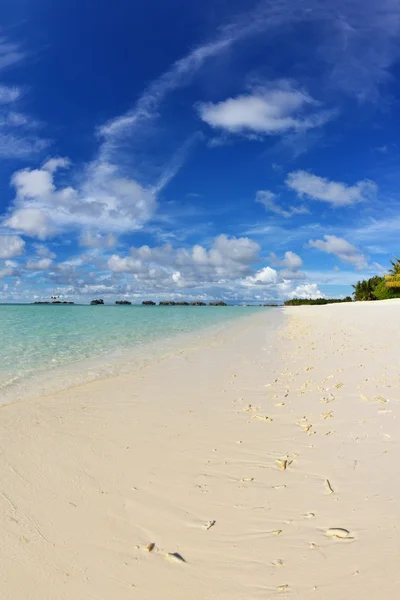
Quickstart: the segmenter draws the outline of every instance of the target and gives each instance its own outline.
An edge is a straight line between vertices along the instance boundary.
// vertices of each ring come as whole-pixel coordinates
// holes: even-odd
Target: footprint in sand
[[[334,537],[340,539],[354,539],[348,530],[343,528],[330,528],[325,532],[328,537]]]

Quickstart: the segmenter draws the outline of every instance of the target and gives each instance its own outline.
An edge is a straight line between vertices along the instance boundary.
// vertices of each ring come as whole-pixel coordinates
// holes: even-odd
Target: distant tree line
[[[375,276],[368,279],[359,281],[353,286],[354,290],[353,295],[355,301],[367,301],[382,300],[394,298],[400,298],[400,258],[396,258],[390,261],[392,266],[386,275],[382,276]]]
[[[313,305],[322,305],[347,302],[352,302],[352,298],[348,295],[346,298],[334,299],[318,298],[314,299],[310,299],[294,298],[290,300],[285,301],[284,304],[286,306]]]

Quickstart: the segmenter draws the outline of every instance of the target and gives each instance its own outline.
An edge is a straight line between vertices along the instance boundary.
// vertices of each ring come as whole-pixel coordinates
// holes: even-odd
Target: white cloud
[[[117,243],[117,238],[113,233],[103,234],[97,232],[89,230],[84,230],[81,234],[79,242],[81,247],[98,248],[104,248],[109,249],[115,247]]]
[[[55,169],[69,164],[65,159],[56,159],[52,161],[47,161],[41,169],[25,169],[13,174],[12,183],[16,190],[16,196],[13,209],[4,222],[6,226],[31,236],[45,239],[59,232],[78,228],[89,228],[93,230],[123,232],[140,229],[154,214],[157,204],[154,192],[143,187],[137,181],[120,176],[116,166],[103,163],[91,163],[80,188],[66,187],[57,188],[54,182]]]
[[[18,87],[11,87],[3,85],[0,84],[0,104],[7,104],[13,102],[18,99],[21,93]]]
[[[10,216],[5,219],[3,223],[5,226],[25,234],[29,236],[38,238],[43,240],[56,234],[56,231],[50,221],[47,214],[38,207],[28,207],[18,208],[12,212]]]
[[[300,267],[303,265],[303,261],[300,256],[295,253],[291,251],[287,251],[281,260],[275,253],[271,253],[269,258],[272,265],[279,267],[283,267],[279,272],[280,277],[284,280],[293,281],[291,280],[305,279],[306,276],[303,272],[299,271]]]
[[[291,251],[286,251],[282,260],[274,253],[270,253],[270,261],[273,266],[284,267],[293,271],[297,270],[303,265],[303,261],[300,256],[295,253]]]
[[[26,266],[28,270],[39,271],[43,271],[47,270],[53,265],[53,261],[49,258],[42,258],[38,260],[29,259]]]
[[[23,52],[18,44],[9,41],[4,37],[0,37],[0,69],[8,67],[16,63],[21,61],[25,56],[25,52]]]
[[[227,99],[218,103],[200,103],[197,108],[201,119],[214,128],[222,129],[231,133],[274,135],[285,133],[289,131],[303,131],[323,125],[333,114],[326,112],[317,112],[311,113],[310,109],[315,109],[317,103],[304,91],[293,89],[287,82],[279,83],[274,86],[254,89],[250,94]]]
[[[130,256],[124,257],[114,254],[108,261],[108,268],[114,272],[132,273],[139,278],[153,280],[159,278],[159,282],[166,281],[173,282],[181,287],[194,287],[213,282],[231,281],[245,276],[253,270],[251,266],[258,258],[260,248],[258,244],[248,238],[230,238],[223,234],[214,239],[209,249],[198,244],[190,248],[174,248],[169,244],[159,247],[144,246],[137,248],[131,248]]]
[[[319,289],[317,284],[314,283],[310,284],[303,284],[296,287],[295,289],[288,293],[287,297],[292,298],[309,299],[324,298],[325,296]]]
[[[266,190],[259,190],[256,195],[256,202],[262,204],[266,210],[287,218],[288,218],[294,215],[303,214],[308,214],[309,210],[304,206],[294,207],[296,206],[291,206],[286,209],[279,205],[277,201],[276,202],[277,195],[270,191]]]
[[[4,263],[4,268],[0,270],[0,279],[7,277],[15,276],[18,272],[18,265],[14,261],[6,260]]]
[[[304,171],[299,170],[288,174],[286,181],[287,186],[296,192],[301,197],[305,196],[312,199],[326,202],[330,204],[334,207],[347,206],[360,202],[372,199],[376,196],[377,188],[376,184],[369,180],[362,180],[351,186],[341,182],[329,181],[329,180]]]
[[[22,94],[21,89],[16,86],[10,86],[0,83],[0,158],[7,159],[26,158],[39,152],[49,144],[48,140],[41,139],[34,130],[38,128],[39,124],[32,118],[16,110],[16,105]],[[21,51],[18,45],[8,41],[5,37],[0,37],[0,70],[15,64],[24,58],[25,53]]]
[[[2,235],[0,238],[0,259],[6,259],[18,256],[24,253],[25,249],[25,241],[21,237],[14,235]]]
[[[338,237],[334,235],[324,235],[324,240],[310,240],[308,244],[310,247],[315,248],[321,251],[338,257],[341,261],[354,265],[356,269],[360,270],[368,267],[367,259],[361,251],[343,238]]]
[[[271,267],[267,266],[257,271],[254,275],[250,276],[246,279],[246,284],[255,285],[274,285],[282,281],[276,270],[272,269]]]
[[[56,258],[56,254],[49,249],[48,247],[43,244],[34,244],[34,245],[36,251],[36,255],[41,257],[44,258],[48,258],[52,259]]]
[[[43,169],[24,169],[19,171],[18,171],[12,176],[11,183],[15,188],[17,193],[17,199],[21,201],[33,199],[41,197],[49,197],[54,192],[55,188],[53,184],[53,179],[51,173]]]
[[[68,158],[64,157],[55,157],[57,158],[53,158],[49,159],[43,164],[42,169],[52,174],[56,172],[56,170],[60,169],[61,168],[67,168],[70,166],[70,162]]]

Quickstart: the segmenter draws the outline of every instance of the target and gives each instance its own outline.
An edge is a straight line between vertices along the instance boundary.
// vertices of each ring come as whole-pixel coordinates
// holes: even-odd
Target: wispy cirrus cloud
[[[285,208],[279,204],[278,200],[278,196],[272,192],[267,190],[259,190],[256,195],[256,202],[264,206],[264,208],[268,211],[283,217],[285,218],[289,218],[295,215],[305,214],[309,214],[310,211],[306,207],[302,205],[298,206],[290,206]]]
[[[0,69],[4,69],[22,61],[26,57],[26,53],[21,47],[18,43],[12,42],[6,37],[0,37]]]
[[[23,113],[18,110],[18,105],[23,93],[22,88],[14,85],[10,86],[0,82],[0,157],[4,159],[27,158],[40,152],[49,144],[48,140],[42,138],[38,133],[38,125],[37,121],[28,115]],[[3,37],[0,40],[0,71],[13,67],[25,59],[26,53],[22,51],[19,44],[10,41]]]

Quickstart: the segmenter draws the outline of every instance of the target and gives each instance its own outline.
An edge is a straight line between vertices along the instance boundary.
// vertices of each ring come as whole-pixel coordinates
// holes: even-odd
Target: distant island
[[[132,303],[130,301],[124,300],[118,300],[114,303],[117,305],[131,305]]]
[[[207,306],[206,302],[198,301],[189,302],[185,301],[161,301],[157,304],[160,306]],[[207,305],[212,306],[227,306],[226,302],[219,301],[217,302],[211,302]],[[148,306],[156,306],[156,302],[148,300],[149,301],[143,301],[141,305]]]
[[[70,301],[62,301],[56,300],[58,301],[36,301],[31,304],[35,305],[74,305],[74,302]]]
[[[95,299],[90,302],[90,305],[104,305],[104,300],[102,299]]]

